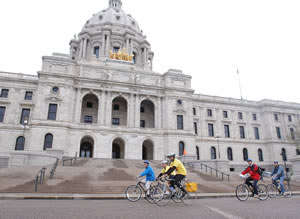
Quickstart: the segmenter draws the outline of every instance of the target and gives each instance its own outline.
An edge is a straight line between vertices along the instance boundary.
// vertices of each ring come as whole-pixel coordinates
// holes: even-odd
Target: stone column
[[[128,124],[130,127],[134,127],[134,113],[135,109],[134,105],[135,107],[134,100],[134,94],[132,93],[131,92],[130,97],[129,101],[130,101],[128,109],[129,109],[129,113]]]
[[[86,57],[87,43],[87,39],[84,39],[83,52],[83,59],[87,58]]]
[[[161,127],[162,121],[162,110],[161,101],[161,97],[157,97],[157,113],[155,113],[155,128],[159,129],[163,128]]]
[[[100,119],[100,125],[105,125],[105,111],[106,101],[105,96],[106,98],[105,93],[105,91],[102,90],[101,93],[101,98],[99,102],[100,103],[99,112],[100,116],[99,121]]]
[[[106,120],[105,124],[107,125],[111,125],[112,109],[112,104],[111,93],[112,92],[108,91],[106,97],[106,106],[105,117],[106,119],[105,122]]]
[[[144,50],[143,59],[143,65],[145,65],[147,60],[146,61],[147,55],[146,56],[147,52],[147,49],[145,46]]]
[[[110,37],[111,36],[107,35],[106,48],[106,56],[109,56],[110,46]]]
[[[129,55],[129,39],[127,37],[126,42],[126,51]]]
[[[79,58],[82,58],[83,56],[83,49],[84,39],[81,39],[80,48],[80,53]]]
[[[136,95],[135,98],[135,127],[138,128],[140,127],[140,102],[139,104],[140,99],[139,95]]]
[[[101,56],[103,56],[105,55],[105,35],[104,33],[102,37],[102,41],[101,54],[100,52]]]
[[[76,91],[75,107],[75,118],[73,118],[73,121],[75,121],[75,123],[80,123],[81,119],[82,102],[81,97],[81,89],[79,88],[77,88]]]

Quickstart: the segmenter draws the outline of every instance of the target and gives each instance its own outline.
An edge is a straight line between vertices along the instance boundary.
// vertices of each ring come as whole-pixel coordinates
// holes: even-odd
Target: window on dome
[[[120,16],[119,15],[115,17],[117,18],[115,19],[120,20]]]
[[[113,47],[113,52],[116,53],[119,51],[120,47]]]
[[[99,20],[102,20],[103,18],[103,16],[101,14],[99,17]]]
[[[94,56],[95,54],[98,59],[99,57],[99,53],[100,49],[99,46],[95,46],[97,47],[94,47]]]

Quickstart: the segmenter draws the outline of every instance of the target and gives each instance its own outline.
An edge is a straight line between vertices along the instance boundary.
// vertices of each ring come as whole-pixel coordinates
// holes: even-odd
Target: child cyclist
[[[168,166],[168,161],[164,160],[163,162],[162,160],[162,164],[163,168],[161,172],[156,179],[157,180],[163,176],[163,175],[167,173],[167,172],[170,168],[169,164]],[[176,174],[176,171],[173,171],[169,177],[170,179],[174,179]],[[174,190],[173,186],[171,190],[173,191]],[[164,190],[165,192],[165,188],[164,186]],[[167,183],[170,184],[170,183],[171,182]]]
[[[149,191],[148,191],[151,185],[155,180],[155,174],[151,166],[150,167],[150,163],[148,160],[144,161],[144,165],[145,169],[140,175],[137,176],[140,177],[146,176],[146,180],[145,178],[142,182],[146,184],[145,186],[147,191],[147,195],[149,196]]]

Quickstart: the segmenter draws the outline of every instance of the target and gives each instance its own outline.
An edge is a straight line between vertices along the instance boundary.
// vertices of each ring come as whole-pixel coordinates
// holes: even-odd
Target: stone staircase
[[[87,194],[123,194],[129,185],[135,184],[136,180],[136,176],[142,172],[144,168],[142,161],[132,160],[91,159],[78,159],[75,165],[71,166],[63,166],[60,164],[57,168],[53,178],[49,180],[49,169],[48,171],[44,183],[38,186],[38,193],[64,193]],[[240,184],[241,180],[237,176],[231,176],[231,181],[227,182],[215,177],[196,170],[192,168],[187,167],[189,181],[197,182],[199,186],[199,192],[204,193],[221,193],[234,192],[236,185]],[[0,188],[0,192],[11,193],[32,193],[34,188],[33,176],[35,175],[39,168],[33,170],[31,166],[27,172],[27,176],[22,175],[16,175],[13,177],[18,178],[18,183],[9,184],[9,179],[14,178],[6,175],[8,186]],[[153,161],[151,164],[157,176],[161,170],[161,165],[160,161]],[[0,171],[0,184],[2,184],[2,177]],[[29,173],[33,174],[29,177]]]

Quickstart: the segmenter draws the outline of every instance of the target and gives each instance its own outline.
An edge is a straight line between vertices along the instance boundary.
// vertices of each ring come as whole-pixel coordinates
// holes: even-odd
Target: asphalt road
[[[144,200],[134,203],[124,200],[4,200],[0,201],[0,219],[12,218],[33,219],[53,218],[57,219],[62,218],[113,218],[149,218],[153,219],[158,218],[206,218],[270,218],[300,218],[300,196],[296,196],[288,199],[282,197],[271,200],[271,198],[263,202],[252,198],[245,202],[241,202],[234,198],[204,199],[198,200],[191,206],[170,202],[168,206],[162,207],[150,204]]]

